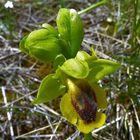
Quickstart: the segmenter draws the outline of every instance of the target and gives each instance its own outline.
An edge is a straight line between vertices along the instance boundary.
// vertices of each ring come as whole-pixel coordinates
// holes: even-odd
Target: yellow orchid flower
[[[60,108],[62,113],[67,119],[70,122],[76,126],[77,126],[78,130],[84,133],[88,133],[92,131],[94,128],[98,128],[102,126],[105,122],[106,118],[106,115],[105,114],[98,111],[100,109],[106,109],[107,105],[106,96],[106,94],[103,89],[102,89],[96,84],[95,84],[91,86],[87,81],[83,80],[79,80],[73,81],[69,79],[67,81],[68,87],[68,91],[62,98],[60,104]]]

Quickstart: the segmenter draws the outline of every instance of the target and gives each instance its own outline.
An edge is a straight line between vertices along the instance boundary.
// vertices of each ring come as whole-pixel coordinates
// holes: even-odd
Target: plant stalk
[[[138,0],[135,0],[134,3],[134,16],[133,23],[132,27],[133,25],[132,30],[133,28],[132,32],[133,44],[134,47],[136,47],[136,44],[137,40],[136,42],[137,38],[136,40],[137,34],[137,30],[136,32],[137,28],[137,18],[138,14],[137,16],[138,6]]]
[[[107,3],[109,1],[107,0],[103,0],[101,1],[96,3],[91,5],[91,6],[85,9],[78,12],[79,15],[85,13],[94,9],[98,7]]]
[[[84,134],[84,140],[93,140],[92,133],[90,131],[88,134]]]
[[[61,9],[62,8],[66,7],[65,6],[65,0],[60,0]]]

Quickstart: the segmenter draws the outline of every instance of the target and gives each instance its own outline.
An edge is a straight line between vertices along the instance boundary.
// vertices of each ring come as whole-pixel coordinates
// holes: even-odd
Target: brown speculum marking
[[[96,102],[97,102],[95,94],[93,90],[88,83],[81,81],[83,82],[81,82],[77,85],[80,89],[80,92],[77,93],[72,95],[71,98],[72,104],[76,111],[79,115],[81,118],[81,119],[85,121],[85,123],[92,123],[90,122],[95,121],[96,117],[97,107]]]

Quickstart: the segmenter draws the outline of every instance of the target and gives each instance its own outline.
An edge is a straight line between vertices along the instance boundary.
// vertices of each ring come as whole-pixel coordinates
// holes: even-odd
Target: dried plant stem
[[[9,123],[10,128],[9,126],[10,130],[11,140],[12,140],[16,139],[14,137],[14,132],[11,120],[11,114],[7,109],[7,116]],[[8,107],[7,99],[5,89],[6,88],[2,86],[1,89],[4,101],[6,107]]]
[[[116,118],[119,118],[119,115],[120,107],[118,103],[116,106]],[[119,134],[118,134],[120,126],[119,125],[119,121],[117,121],[116,124],[117,133],[117,137],[119,137]]]
[[[131,100],[133,107],[136,118],[136,119],[138,126],[140,132],[140,122],[137,111],[136,110],[134,103],[134,102],[131,98]]]
[[[117,118],[114,120],[106,124],[99,128],[94,130],[92,133],[93,134],[99,132],[101,130],[105,129],[105,128],[110,126],[118,121],[119,121],[124,117],[121,117]]]
[[[32,134],[32,136],[34,132],[35,133],[46,129],[50,127],[50,123],[49,125],[36,129],[29,132],[16,137],[15,138],[15,139],[19,139],[22,138],[27,137]],[[57,125],[59,123],[53,123],[55,124],[51,124],[53,125]],[[54,134],[52,135],[49,137],[54,136]]]

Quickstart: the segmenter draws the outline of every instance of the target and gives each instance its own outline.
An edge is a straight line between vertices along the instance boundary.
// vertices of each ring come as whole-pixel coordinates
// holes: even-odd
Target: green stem
[[[98,7],[107,3],[109,1],[107,0],[103,0],[101,1],[96,3],[87,8],[83,10],[78,12],[78,14],[82,14],[92,10],[93,9],[97,8]]]
[[[65,0],[60,0],[61,9],[62,8],[66,7],[65,6]]]
[[[93,140],[92,133],[90,131],[88,134],[84,134],[84,140]]]
[[[132,30],[133,28],[132,34],[133,42],[133,46],[136,47],[136,42],[137,32],[136,34],[137,26],[137,16],[138,4],[138,0],[135,0],[134,3],[134,14],[133,25],[131,26],[133,26]]]

